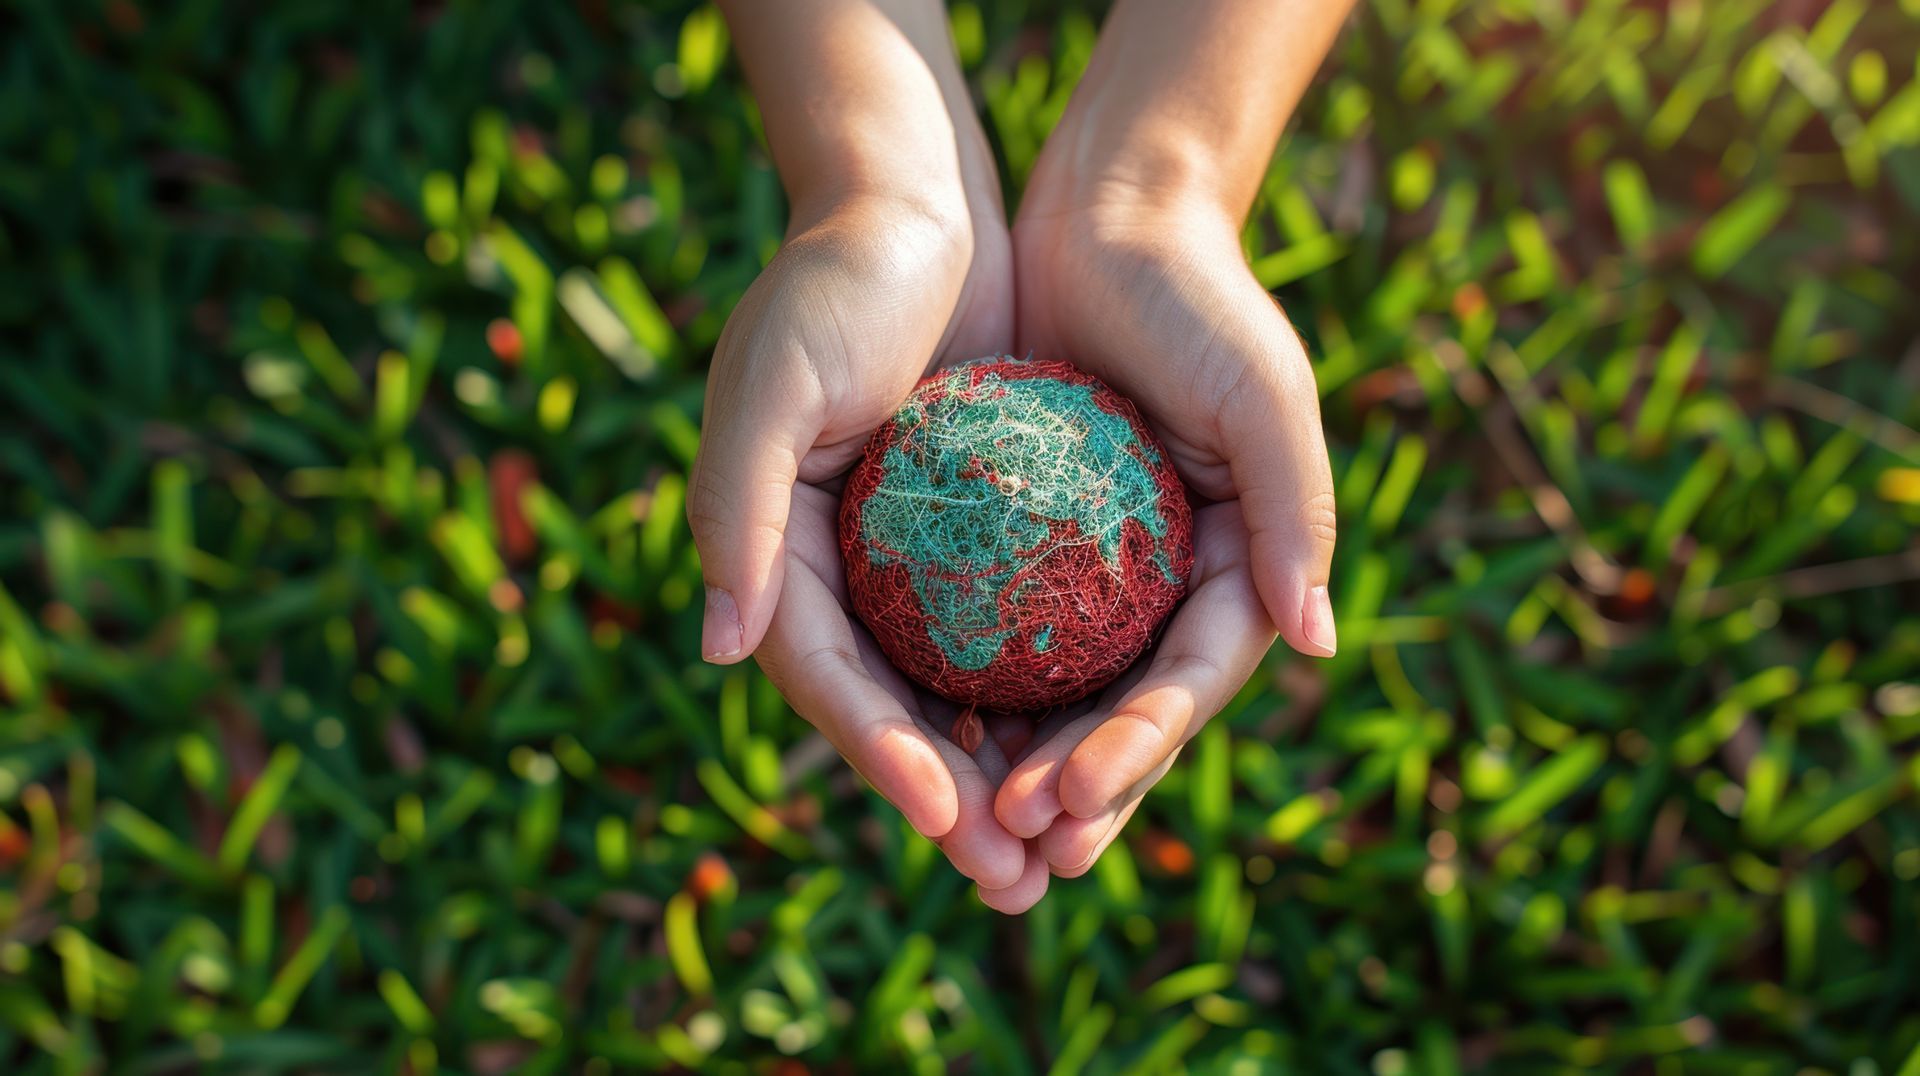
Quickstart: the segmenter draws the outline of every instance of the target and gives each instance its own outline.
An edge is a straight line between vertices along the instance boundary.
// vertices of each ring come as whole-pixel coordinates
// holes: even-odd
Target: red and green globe
[[[1191,509],[1170,460],[1131,402],[1068,363],[993,358],[951,368],[923,380],[893,417],[875,432],[847,482],[840,514],[840,535],[852,604],[890,660],[912,679],[948,699],[1004,712],[1033,712],[1082,697],[1112,681],[1141,655],[1184,592],[1193,560]]]

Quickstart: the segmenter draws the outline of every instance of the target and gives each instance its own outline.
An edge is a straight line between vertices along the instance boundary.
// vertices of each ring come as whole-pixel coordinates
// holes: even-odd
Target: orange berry
[[[1462,321],[1472,320],[1487,308],[1488,302],[1485,291],[1476,282],[1468,282],[1456,289],[1452,297],[1452,308],[1456,318]]]
[[[498,318],[489,323],[486,330],[486,338],[488,346],[502,363],[510,367],[515,366],[520,362],[523,351],[523,339],[516,325],[508,319]]]
[[[716,852],[708,851],[700,856],[688,878],[687,890],[703,902],[724,891],[731,890],[735,885],[734,874],[725,859]]]
[[[1652,574],[1643,568],[1636,567],[1629,570],[1622,579],[1621,597],[1627,602],[1635,606],[1641,605],[1651,600],[1655,593],[1655,584]]]
[[[1144,833],[1141,839],[1142,851],[1148,862],[1165,874],[1178,876],[1188,874],[1194,869],[1195,857],[1191,847],[1178,837],[1161,831],[1149,830]]]

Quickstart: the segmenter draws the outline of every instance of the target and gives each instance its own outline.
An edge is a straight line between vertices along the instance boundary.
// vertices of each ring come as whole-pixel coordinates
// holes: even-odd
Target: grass
[[[275,6],[20,1],[0,11],[0,1029],[8,1071],[795,1071],[1539,1073],[1564,1071],[1920,1074],[1920,392],[1912,282],[1920,278],[1920,6],[1899,4],[1375,2],[1357,17],[1279,154],[1245,234],[1249,258],[1310,338],[1324,398],[1343,524],[1335,581],[1343,653],[1317,665],[1280,655],[1197,740],[1095,871],[1016,921],[996,916],[751,673],[696,662],[698,570],[681,515],[705,359],[732,303],[780,241],[783,203],[716,13],[682,3]],[[955,34],[1014,193],[1091,48],[1097,18],[1081,3],[954,5]]]

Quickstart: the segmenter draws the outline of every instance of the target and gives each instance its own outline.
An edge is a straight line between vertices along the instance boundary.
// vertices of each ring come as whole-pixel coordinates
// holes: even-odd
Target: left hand
[[[1112,689],[1082,715],[1041,726],[996,795],[995,814],[1010,833],[1034,840],[1054,875],[1071,878],[1088,870],[1192,736],[1253,676],[1276,633],[1303,655],[1331,657],[1336,641],[1327,585],[1334,542],[1334,500],[1313,375],[1297,332],[1244,262],[1232,216],[1200,201],[1138,199],[1122,190],[1091,200],[1055,196],[1042,169],[1014,230],[1019,351],[1074,361],[1137,402],[1190,488],[1204,503],[1195,517],[1196,561],[1188,595],[1131,685]]]

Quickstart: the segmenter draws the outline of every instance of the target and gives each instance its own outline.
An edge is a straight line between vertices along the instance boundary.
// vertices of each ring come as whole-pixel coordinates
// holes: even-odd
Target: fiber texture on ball
[[[1191,514],[1183,487],[1165,452],[1130,402],[1093,377],[1065,363],[1001,358],[964,364],[925,379],[892,418],[875,432],[847,483],[838,524],[852,603],[891,661],[914,680],[948,698],[1001,711],[1029,712],[1082,697],[1114,679],[1142,653],[1183,593],[1192,564]]]

